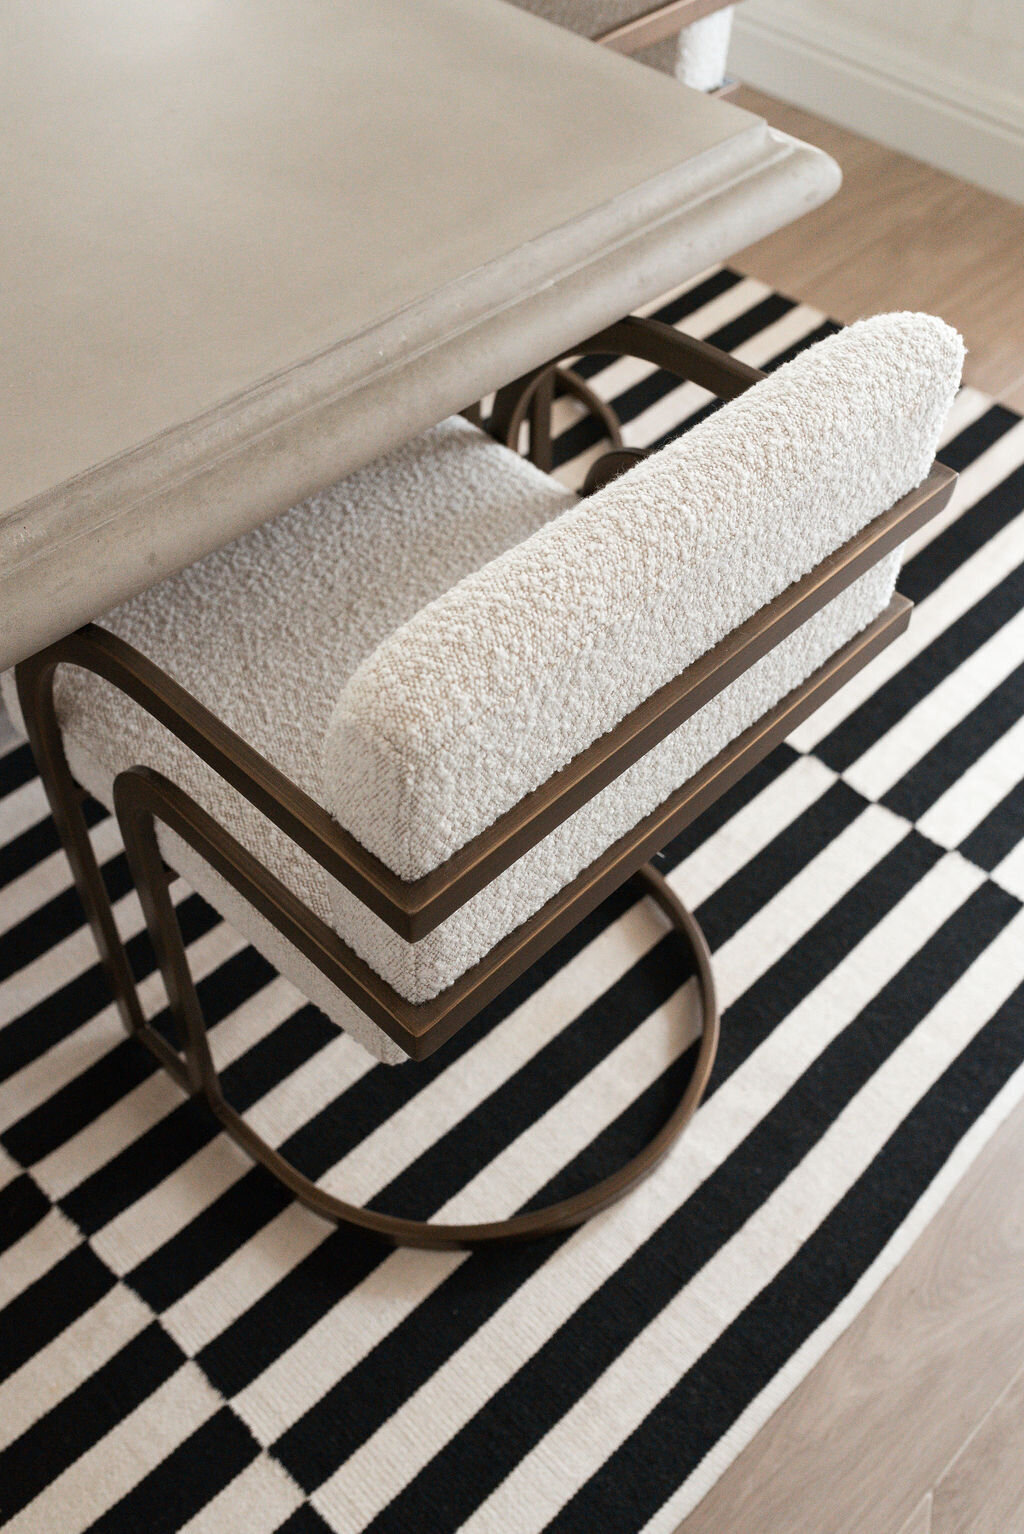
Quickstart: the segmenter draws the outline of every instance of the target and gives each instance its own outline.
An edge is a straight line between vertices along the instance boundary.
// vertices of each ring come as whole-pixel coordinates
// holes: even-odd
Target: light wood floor
[[[844,184],[837,195],[819,209],[735,257],[735,263],[745,271],[845,322],[886,309],[911,308],[937,313],[961,330],[968,345],[965,380],[1024,412],[1024,208],[762,94],[741,87],[732,100],[764,115],[772,124],[826,149],[844,169]]]
[[[1024,1104],[995,1136],[959,1187],[874,1299],[680,1528],[680,1534],[1020,1534],[1024,1529]],[[845,169],[845,187],[827,206],[734,258],[737,267],[847,322],[869,312],[905,307],[935,311],[962,329],[968,343],[967,381],[1024,411],[1024,209],[767,97],[744,89],[735,97],[779,126],[828,149]]]

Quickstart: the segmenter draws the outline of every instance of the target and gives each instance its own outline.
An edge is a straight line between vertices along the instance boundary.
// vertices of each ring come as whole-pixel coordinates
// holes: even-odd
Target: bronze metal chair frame
[[[737,629],[434,871],[416,881],[402,881],[334,821],[329,814],[162,670],[119,637],[90,624],[17,666],[17,688],[29,739],[123,1021],[152,1051],[184,1089],[203,1096],[230,1135],[317,1213],[371,1230],[402,1244],[448,1247],[528,1238],[577,1225],[618,1198],[656,1165],[695,1111],[710,1075],[720,1026],[709,956],[697,924],[648,860],[908,625],[911,603],[898,596],[877,619],[436,998],[416,1005],[406,1000],[182,789],[148,766],[129,767],[114,780],[115,809],[184,1052],[178,1053],[146,1022],[82,814],[81,797],[67,763],[54,703],[54,676],[61,663],[83,666],[119,688],[167,728],[405,939],[414,943],[436,927],[947,503],[957,476],[937,464],[925,482]],[[684,1095],[662,1129],[625,1167],[584,1192],[549,1208],[478,1226],[435,1225],[356,1208],[328,1194],[288,1163],[224,1101],[157,844],[158,823],[177,833],[415,1060],[428,1056],[623,881],[634,874],[690,943],[702,998],[703,1029],[695,1067]],[[570,353],[625,351],[733,396],[764,375],[655,321],[628,319]],[[528,408],[550,364],[499,393],[490,429],[502,438]]]

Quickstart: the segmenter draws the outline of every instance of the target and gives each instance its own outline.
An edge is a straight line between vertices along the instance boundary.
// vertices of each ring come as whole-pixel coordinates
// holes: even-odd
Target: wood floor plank
[[[1009,387],[1001,391],[999,396],[1001,400],[1011,408],[1024,415],[1024,374]]]
[[[1024,373],[1024,282],[1021,278],[1021,251],[1024,247],[1024,208],[760,93],[743,88],[736,94],[736,103],[761,113],[777,126],[820,145],[836,158],[844,170],[844,184],[838,194],[821,208],[737,255],[734,262],[743,270],[847,322],[882,309],[921,308],[940,313],[964,333],[969,350],[964,378],[975,386],[995,395],[1019,384]]]
[[[723,1530],[771,1530],[773,1534],[882,1534],[903,1527],[1024,1364],[1024,1106],[1019,1105],[893,1274],[804,1382],[770,1420],[680,1528],[677,1534],[722,1534]]]
[[[932,1505],[932,1497],[930,1492],[922,1501],[898,1534],[934,1534],[931,1521]]]
[[[1024,1525],[1024,1370],[1020,1371],[938,1483],[934,1495],[931,1534],[1019,1534]]]

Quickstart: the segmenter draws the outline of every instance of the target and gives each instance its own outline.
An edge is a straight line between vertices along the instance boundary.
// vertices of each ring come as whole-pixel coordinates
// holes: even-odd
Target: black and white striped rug
[[[390,1251],[293,1206],[120,1031],[25,747],[0,759],[0,1229],[0,1513],[9,1532],[146,1531],[418,1534],[671,1531],[879,1286],[1024,1088],[1024,422],[967,388],[954,408],[942,457],[963,475],[953,508],[911,547],[900,587],[918,603],[910,631],[668,850],[663,863],[710,936],[724,1008],[723,1044],[707,1101],[672,1155],[635,1195],[573,1235],[489,1256]],[[175,890],[227,1087],[260,1128],[333,1188],[402,1212],[470,1219],[560,1195],[622,1161],[663,1115],[689,1065],[694,997],[676,941],[630,890],[620,892],[453,1043],[422,1066],[374,1067],[186,889]],[[822,315],[730,270],[712,271],[664,301],[661,316],[769,368],[830,329]],[[630,361],[587,369],[629,421],[629,441],[658,442],[700,417],[709,397]],[[97,845],[150,1010],[163,1005],[114,825],[92,806]],[[593,446],[589,424],[565,418],[558,450],[577,478]]]

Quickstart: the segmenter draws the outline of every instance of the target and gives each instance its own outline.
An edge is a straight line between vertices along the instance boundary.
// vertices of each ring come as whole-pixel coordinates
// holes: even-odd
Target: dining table
[[[500,0],[28,0],[8,0],[0,72],[0,668],[7,667],[306,497],[821,203],[837,189],[840,171],[828,156],[730,103],[703,94]]]

